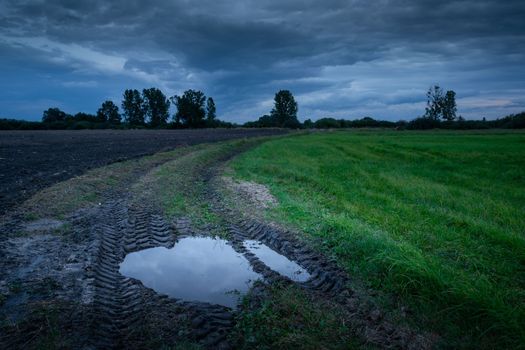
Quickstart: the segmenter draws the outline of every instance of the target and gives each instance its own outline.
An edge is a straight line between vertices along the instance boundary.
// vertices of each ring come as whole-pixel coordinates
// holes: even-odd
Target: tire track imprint
[[[267,283],[281,281],[297,285],[312,293],[317,297],[337,304],[344,308],[350,315],[350,327],[355,334],[362,338],[365,343],[388,349],[431,349],[435,340],[431,335],[422,334],[405,326],[393,324],[378,307],[369,301],[369,296],[363,291],[353,289],[351,279],[345,271],[337,265],[336,261],[328,258],[310,248],[303,242],[298,240],[293,233],[262,222],[258,219],[229,205],[223,194],[222,188],[226,185],[221,178],[225,164],[236,155],[232,153],[229,157],[226,157],[205,172],[202,179],[206,184],[206,200],[211,203],[210,207],[228,223],[232,244],[237,251],[243,253],[253,266],[255,271],[263,275]],[[312,277],[305,282],[295,282],[283,276],[272,270],[244,247],[243,242],[248,239],[257,240],[306,269]]]
[[[222,306],[198,302],[188,302],[157,294],[152,290],[143,286],[141,282],[121,275],[119,271],[120,264],[126,255],[132,252],[160,246],[170,248],[175,244],[178,238],[195,234],[191,229],[189,219],[179,219],[170,226],[159,214],[153,214],[151,208],[128,208],[124,200],[107,202],[102,209],[95,230],[100,238],[97,256],[93,271],[95,290],[93,309],[92,335],[93,345],[99,348],[115,349],[120,348],[144,348],[143,332],[144,320],[155,320],[154,328],[153,333],[160,333],[163,342],[176,342],[183,338],[189,338],[199,342],[206,347],[217,349],[227,349],[231,347],[226,336],[233,326],[234,316],[230,309]]]

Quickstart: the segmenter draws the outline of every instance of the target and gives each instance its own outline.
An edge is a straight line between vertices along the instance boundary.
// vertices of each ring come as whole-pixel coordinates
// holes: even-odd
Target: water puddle
[[[244,240],[244,245],[248,250],[254,254],[266,265],[273,270],[297,282],[306,282],[311,276],[307,271],[299,265],[273,250],[261,242],[253,240]]]
[[[158,292],[172,297],[189,301],[200,301],[223,305],[228,307],[235,308],[238,302],[240,294],[246,293],[254,281],[263,277],[253,271],[247,259],[232,248],[225,240],[208,237],[187,237],[179,240],[173,248],[157,247],[128,254],[120,266],[120,274],[140,280],[144,285]]]

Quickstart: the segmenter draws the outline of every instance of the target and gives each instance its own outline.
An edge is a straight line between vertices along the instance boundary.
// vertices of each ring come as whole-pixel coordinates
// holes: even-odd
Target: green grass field
[[[266,213],[270,218],[296,228],[319,249],[334,256],[357,282],[379,292],[379,300],[388,308],[397,303],[408,305],[413,314],[413,322],[425,330],[438,333],[445,347],[487,348],[500,347],[521,348],[525,342],[525,133],[392,132],[328,132],[271,140],[240,156],[230,164],[236,177],[268,185],[280,204]]]

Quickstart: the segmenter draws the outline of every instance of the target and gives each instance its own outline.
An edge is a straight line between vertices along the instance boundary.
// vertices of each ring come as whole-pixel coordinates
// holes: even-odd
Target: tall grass
[[[267,184],[278,198],[280,205],[270,213],[273,218],[297,227],[327,252],[334,255],[348,272],[373,288],[386,292],[412,306],[427,329],[441,333],[447,345],[457,347],[521,347],[525,342],[525,134],[521,133],[401,132],[336,132],[293,137],[270,141],[236,159],[231,166],[238,177]]]

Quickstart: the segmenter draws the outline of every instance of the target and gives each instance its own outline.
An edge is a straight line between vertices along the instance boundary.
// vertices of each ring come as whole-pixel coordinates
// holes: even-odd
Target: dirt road
[[[150,163],[150,168],[135,169],[137,175],[113,186],[101,200],[74,210],[61,218],[17,219],[0,226],[0,254],[4,257],[0,263],[0,347],[5,348],[81,348],[136,349],[159,348],[187,342],[211,349],[228,349],[240,346],[230,336],[238,318],[243,312],[258,308],[268,297],[267,287],[278,285],[292,286],[302,290],[314,300],[334,305],[346,315],[342,322],[348,327],[347,333],[363,343],[385,348],[423,349],[430,347],[426,337],[405,327],[391,323],[378,308],[368,302],[366,292],[354,288],[348,275],[333,261],[311,247],[292,233],[257,216],[261,204],[245,198],[246,192],[237,192],[223,176],[229,159],[258,143],[252,140],[189,149],[187,153],[164,157]],[[247,260],[255,272],[262,276],[262,282],[253,286],[249,303],[236,310],[213,303],[183,300],[157,293],[136,279],[123,276],[118,270],[126,256],[155,247],[170,248],[186,237],[208,236],[213,237],[221,234],[235,252]],[[295,281],[277,272],[245,247],[246,240],[255,240],[303,267],[311,275],[307,281]],[[173,203],[181,209],[168,214]],[[52,202],[40,204],[52,206]]]

